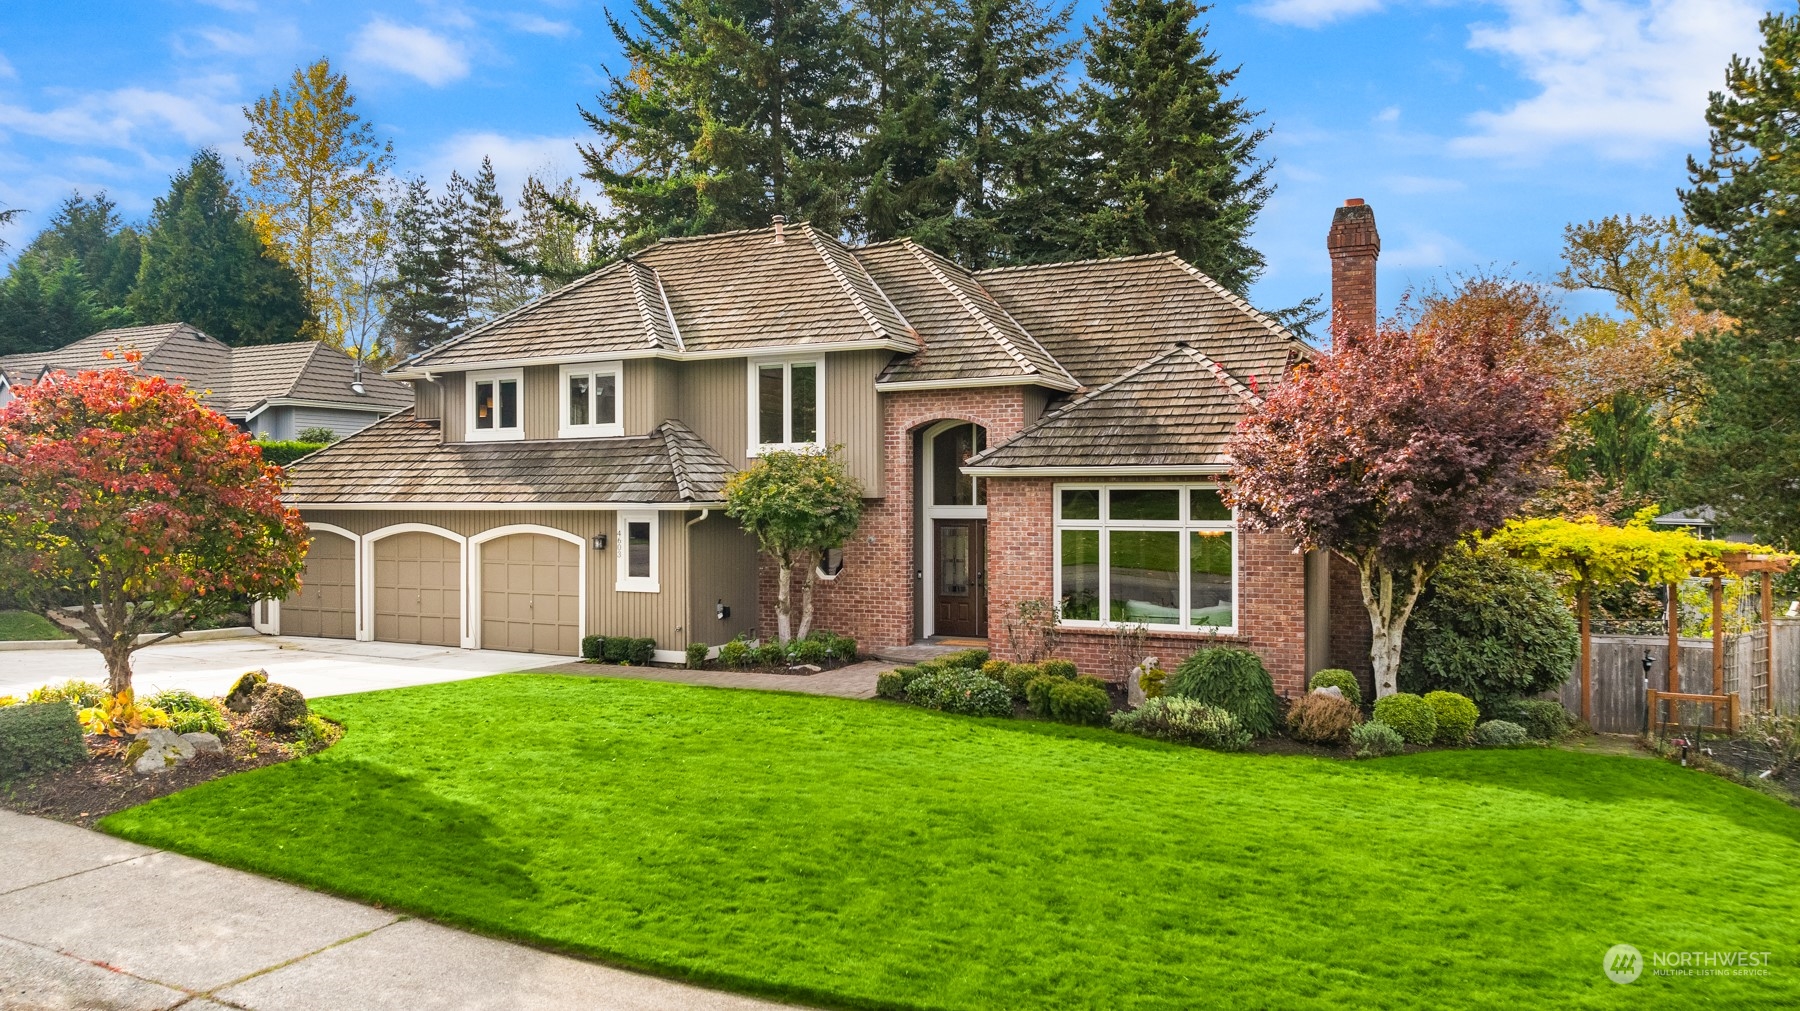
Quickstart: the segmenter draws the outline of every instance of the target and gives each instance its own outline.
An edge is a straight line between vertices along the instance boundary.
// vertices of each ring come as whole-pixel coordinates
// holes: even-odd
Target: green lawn
[[[0,641],[14,641],[67,639],[71,637],[42,616],[31,612],[12,610],[0,610]]]
[[[948,716],[893,704],[592,678],[511,675],[318,701],[349,733],[325,754],[226,778],[111,816],[102,825],[117,835],[475,928],[705,983],[830,1005],[954,1008],[1195,1008],[1772,1006],[1800,1004],[1800,812],[1720,780],[1655,761],[1544,750],[1442,752],[1363,763],[1207,753],[1087,729]],[[1644,978],[1625,988],[1603,977],[1602,953],[1619,941],[1642,948],[1773,951],[1768,977]]]

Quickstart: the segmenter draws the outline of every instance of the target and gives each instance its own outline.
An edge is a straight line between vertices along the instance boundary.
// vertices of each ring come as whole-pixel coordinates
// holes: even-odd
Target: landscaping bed
[[[1663,763],[1542,748],[1455,749],[1356,762],[1204,750],[1088,727],[959,716],[913,706],[603,678],[509,675],[321,700],[318,708],[354,731],[318,757],[223,778],[110,816],[101,827],[120,836],[493,934],[711,985],[834,1007],[974,1008],[1419,1007],[1779,1006],[1800,1002],[1800,949],[1781,925],[1800,920],[1800,812],[1730,784]],[[1627,988],[1606,980],[1602,955],[1622,941],[1644,950],[1772,950],[1769,976],[1643,977]]]

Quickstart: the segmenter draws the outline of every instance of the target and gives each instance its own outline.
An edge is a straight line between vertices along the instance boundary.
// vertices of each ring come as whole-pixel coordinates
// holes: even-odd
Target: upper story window
[[[473,441],[488,440],[516,440],[524,437],[522,415],[523,371],[518,369],[471,373],[468,378],[468,417],[466,429],[467,438]]]
[[[750,361],[750,407],[751,455],[767,450],[816,448],[822,445],[823,417],[822,395],[824,363],[822,358],[760,360]]]
[[[620,397],[621,375],[617,362],[595,365],[563,366],[560,378],[560,437],[590,437],[623,435]]]
[[[1235,630],[1235,595],[1238,573],[1234,513],[1223,502],[1216,484],[1175,486],[1058,486],[1056,522],[1056,594],[1062,621],[1073,624],[1137,624],[1195,630]]]

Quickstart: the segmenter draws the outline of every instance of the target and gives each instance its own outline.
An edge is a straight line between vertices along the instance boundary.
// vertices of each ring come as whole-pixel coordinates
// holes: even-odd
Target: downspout
[[[694,525],[707,519],[710,514],[710,508],[704,508],[700,511],[700,515],[689,520],[685,523],[684,528],[690,528]]]

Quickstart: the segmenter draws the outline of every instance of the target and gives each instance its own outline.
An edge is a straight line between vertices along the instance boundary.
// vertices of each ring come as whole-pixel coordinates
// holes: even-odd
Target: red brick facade
[[[1354,565],[1334,553],[1330,561],[1330,593],[1331,597],[1329,654],[1331,666],[1352,671],[1356,676],[1366,698],[1375,698],[1370,653],[1372,645],[1372,628],[1361,596],[1359,575]]]

